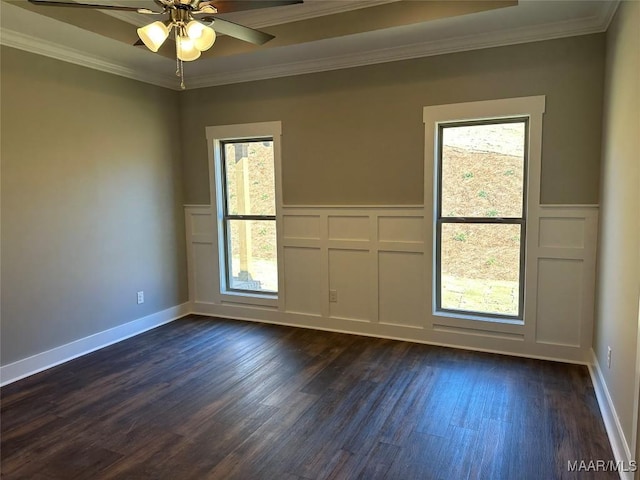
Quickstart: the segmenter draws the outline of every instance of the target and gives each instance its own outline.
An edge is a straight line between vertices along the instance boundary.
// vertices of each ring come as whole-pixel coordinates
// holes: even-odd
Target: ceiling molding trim
[[[621,2],[621,0],[613,0],[608,2],[604,8],[602,15],[605,24],[604,31],[608,30],[610,24],[614,17]]]
[[[69,47],[44,41],[39,38],[4,28],[0,28],[0,44],[70,63],[124,77],[167,88],[176,89],[175,81],[171,81],[164,77],[154,75],[144,74],[139,71],[93,56]]]
[[[432,56],[498,47],[598,33],[606,31],[610,13],[608,9],[600,15],[584,19],[559,22],[532,27],[525,27],[508,30],[426,42],[337,56],[270,65],[266,67],[191,77],[187,88],[192,89],[312,73],[342,69]]]

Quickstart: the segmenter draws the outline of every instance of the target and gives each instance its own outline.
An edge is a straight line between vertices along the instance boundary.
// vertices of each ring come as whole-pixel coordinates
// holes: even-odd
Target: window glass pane
[[[518,122],[463,126],[447,126],[442,129],[442,192],[441,217],[522,217],[525,134],[526,123]]]
[[[227,215],[275,215],[275,190],[273,141],[241,141],[224,144],[224,153],[226,184],[227,208]]]
[[[275,220],[254,221],[244,220],[227,220],[229,276],[229,288],[234,289],[271,293],[277,292],[277,260],[276,237],[276,225]]]
[[[443,223],[441,237],[441,308],[446,309],[517,316],[519,312],[519,286],[521,226],[512,224],[477,224]]]

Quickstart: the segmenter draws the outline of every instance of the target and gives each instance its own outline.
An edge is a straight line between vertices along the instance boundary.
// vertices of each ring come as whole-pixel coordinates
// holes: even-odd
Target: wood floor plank
[[[472,456],[475,460],[469,472],[469,480],[494,480],[507,479],[508,475],[505,443],[506,431],[511,425],[501,421],[488,417],[484,417],[481,423],[478,434],[481,441],[478,441],[475,447],[475,452]]]
[[[587,369],[580,366],[334,333],[202,317],[192,315],[2,388],[0,392],[0,469],[3,480],[33,479],[38,480],[74,479],[289,480],[383,479],[422,480],[435,479],[460,480],[617,478],[616,472],[577,473],[567,471],[568,461],[614,460]]]

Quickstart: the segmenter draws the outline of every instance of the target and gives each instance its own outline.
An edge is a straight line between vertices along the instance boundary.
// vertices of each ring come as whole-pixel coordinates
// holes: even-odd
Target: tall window
[[[224,273],[227,291],[276,295],[278,288],[275,182],[274,163],[274,144],[273,137],[228,139],[219,141],[219,151],[222,193],[222,214],[224,246]]]
[[[533,96],[425,106],[423,110],[425,129],[425,205],[433,205],[433,209],[424,217],[433,233],[429,237],[427,254],[433,267],[432,284],[427,296],[433,308],[433,326],[474,329],[520,335],[531,334],[536,318],[538,215],[542,145],[542,127],[545,108],[545,96]],[[489,322],[468,323],[478,320],[494,320]]]
[[[472,121],[438,123],[436,144],[437,165],[436,246],[436,272],[435,301],[436,311],[468,314],[490,318],[523,319],[525,253],[527,162],[529,117],[515,117]]]

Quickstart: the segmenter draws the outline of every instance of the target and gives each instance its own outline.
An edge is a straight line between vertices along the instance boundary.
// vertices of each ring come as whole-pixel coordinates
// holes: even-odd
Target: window
[[[235,291],[273,294],[277,293],[277,258],[273,138],[226,140],[219,142],[222,162],[224,202],[223,207],[226,285],[228,290]]]
[[[438,128],[437,150],[438,154],[438,194],[436,228],[436,308],[441,311],[460,312],[517,319],[522,318],[524,291],[524,275],[526,212],[527,117],[506,119],[457,122],[440,124]]]
[[[214,244],[217,248],[216,266],[219,273],[214,284],[217,291],[215,300],[277,307],[280,276],[280,267],[278,261],[277,211],[281,202],[279,191],[280,122],[266,122],[262,123],[206,127],[210,149],[211,192],[218,226]]]
[[[531,334],[532,324],[525,319],[535,320],[536,256],[542,139],[542,120],[545,108],[545,96],[514,98],[424,107],[425,139],[425,205],[433,205],[432,214],[426,216],[433,243],[428,251],[433,267],[429,294],[434,316],[433,325],[494,331],[518,335]]]

